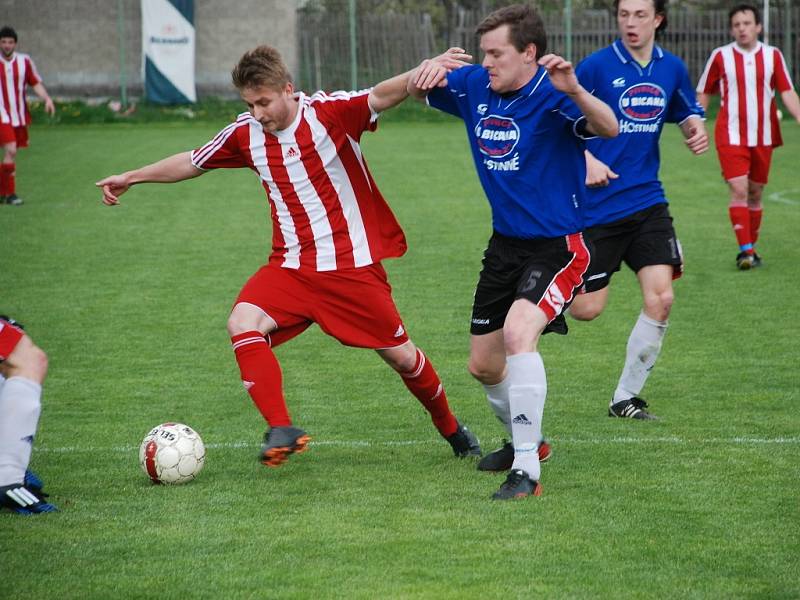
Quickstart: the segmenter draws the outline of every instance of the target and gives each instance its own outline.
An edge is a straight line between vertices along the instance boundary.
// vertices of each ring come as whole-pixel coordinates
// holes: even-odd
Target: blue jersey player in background
[[[530,6],[515,5],[499,9],[488,16],[477,29],[484,58],[481,65],[465,66],[448,73],[436,60],[424,61],[409,80],[409,94],[464,120],[477,173],[492,208],[492,231],[473,301],[469,372],[483,384],[491,407],[514,441],[480,461],[479,470],[512,470],[493,498],[501,500],[540,494],[540,462],[550,451],[542,442],[541,423],[547,388],[545,369],[536,344],[545,327],[565,309],[579,286],[589,262],[589,251],[583,240],[581,206],[585,192],[584,138],[596,135],[613,136],[617,131],[616,117],[608,106],[587,92],[578,82],[571,64],[558,56],[546,54],[546,35],[540,15]]]
[[[672,280],[682,273],[682,256],[658,173],[660,163],[658,142],[665,122],[678,123],[690,151],[699,155],[708,149],[708,137],[703,122],[704,112],[698,104],[684,62],[655,44],[656,31],[666,26],[666,0],[616,0],[615,5],[620,37],[609,46],[587,57],[576,69],[582,85],[613,107],[619,122],[619,136],[610,140],[591,140],[587,142],[587,184],[590,188],[584,205],[585,235],[592,245],[592,258],[582,291],[576,297],[569,310],[571,316],[580,320],[593,320],[606,306],[610,279],[624,261],[638,276],[643,299],[643,308],[629,337],[624,367],[608,409],[608,416],[639,419],[654,419],[639,395],[659,354],[673,299]]]

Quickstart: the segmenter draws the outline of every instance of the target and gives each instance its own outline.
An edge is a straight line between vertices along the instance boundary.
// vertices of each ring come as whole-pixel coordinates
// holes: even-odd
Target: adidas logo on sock
[[[520,425],[532,425],[531,421],[528,419],[524,413],[522,413],[518,415],[512,420],[512,423]]]

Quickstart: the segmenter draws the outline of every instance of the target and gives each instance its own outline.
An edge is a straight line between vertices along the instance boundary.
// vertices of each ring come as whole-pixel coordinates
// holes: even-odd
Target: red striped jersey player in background
[[[389,282],[380,261],[406,253],[405,235],[370,175],[359,144],[363,132],[376,130],[378,115],[407,98],[406,83],[410,72],[391,78],[361,92],[296,93],[290,75],[279,53],[273,47],[261,46],[243,55],[231,76],[248,109],[204,146],[98,182],[106,205],[117,205],[119,196],[135,184],[147,182],[171,183],[192,178],[217,168],[248,168],[254,171],[267,196],[272,218],[272,251],[268,261],[243,285],[226,324],[245,388],[268,424],[259,459],[268,466],[278,466],[293,453],[304,451],[310,436],[292,423],[284,398],[281,369],[272,348],[297,336],[313,323],[344,345],[374,349],[400,376],[405,385],[429,412],[436,428],[458,457],[481,454],[476,436],[456,420],[450,409],[443,386],[430,361],[410,339],[394,303]],[[438,59],[443,70],[458,67],[470,58],[462,51],[444,53]]]
[[[756,249],[762,217],[762,194],[768,178],[772,149],[783,145],[774,95],[778,91],[785,106],[796,120],[800,122],[800,101],[795,91],[784,59],[779,49],[760,42],[758,38],[762,30],[760,13],[757,7],[747,4],[739,4],[728,11],[733,42],[713,50],[697,86],[698,100],[704,109],[708,108],[710,94],[721,94],[720,108],[715,127],[715,141],[723,176],[728,183],[730,192],[729,215],[739,247],[736,263],[740,270],[761,266],[761,258]]]
[[[0,143],[3,149],[3,158],[0,164],[0,204],[20,205],[24,202],[16,195],[15,175],[17,150],[28,146],[28,133],[27,128],[31,121],[26,98],[26,86],[31,86],[33,90],[44,102],[46,112],[51,115],[55,114],[55,105],[46,90],[31,58],[26,54],[16,52],[17,34],[13,28],[6,26],[0,28]]]

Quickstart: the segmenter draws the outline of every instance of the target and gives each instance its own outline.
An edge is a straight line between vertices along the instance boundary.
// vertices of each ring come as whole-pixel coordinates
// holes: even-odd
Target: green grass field
[[[33,463],[62,512],[29,519],[0,513],[0,598],[799,598],[800,448],[798,305],[800,198],[796,161],[800,127],[784,123],[787,147],[776,152],[759,248],[766,265],[757,271],[737,272],[724,188],[713,151],[697,159],[684,149],[675,126],[664,134],[662,174],[686,257],[687,273],[676,285],[676,301],[663,351],[644,393],[661,422],[609,420],[605,415],[640,302],[634,276],[626,270],[615,276],[608,311],[595,323],[572,323],[569,337],[544,337],[541,348],[550,379],[544,426],[555,452],[543,471],[544,496],[505,504],[489,500],[503,478],[476,472],[474,462],[456,460],[415,400],[373,352],[342,347],[315,328],[278,350],[292,417],[315,438],[309,452],[272,471],[255,460],[264,424],[242,388],[225,329],[227,312],[242,282],[267,258],[270,220],[263,193],[250,172],[220,172],[174,186],[138,186],[115,208],[102,206],[93,184],[99,178],[203,143],[219,129],[213,125],[59,126],[33,128],[32,147],[19,154],[18,187],[27,204],[18,208],[0,206],[0,311],[16,316],[51,357]],[[485,450],[495,449],[503,433],[467,372],[469,310],[482,252],[490,232],[489,211],[478,185],[460,124],[388,123],[363,143],[373,174],[406,230],[411,249],[404,258],[386,263],[406,327],[438,368],[457,416],[478,433]],[[207,464],[199,479],[183,487],[152,486],[138,466],[138,443],[151,427],[167,420],[185,421],[201,433],[208,447]]]

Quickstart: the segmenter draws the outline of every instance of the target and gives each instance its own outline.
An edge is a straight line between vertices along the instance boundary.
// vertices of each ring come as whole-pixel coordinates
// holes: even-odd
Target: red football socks
[[[270,427],[289,426],[291,423],[282,389],[282,376],[279,363],[264,335],[257,331],[249,331],[231,337],[232,344],[240,371],[243,384],[258,409]]]
[[[737,206],[729,206],[729,215],[740,250],[749,253],[753,253],[750,225],[750,212],[747,206]]]
[[[0,195],[5,196],[11,195],[15,193],[15,164],[4,163],[0,165]]]
[[[458,425],[457,420],[450,410],[445,392],[440,379],[433,366],[420,349],[417,349],[416,364],[410,372],[400,373],[405,385],[427,410],[430,414],[434,425],[443,437],[448,437],[457,431]]]
[[[757,208],[749,208],[749,214],[751,243],[755,245],[758,240],[763,212],[763,207]]]

